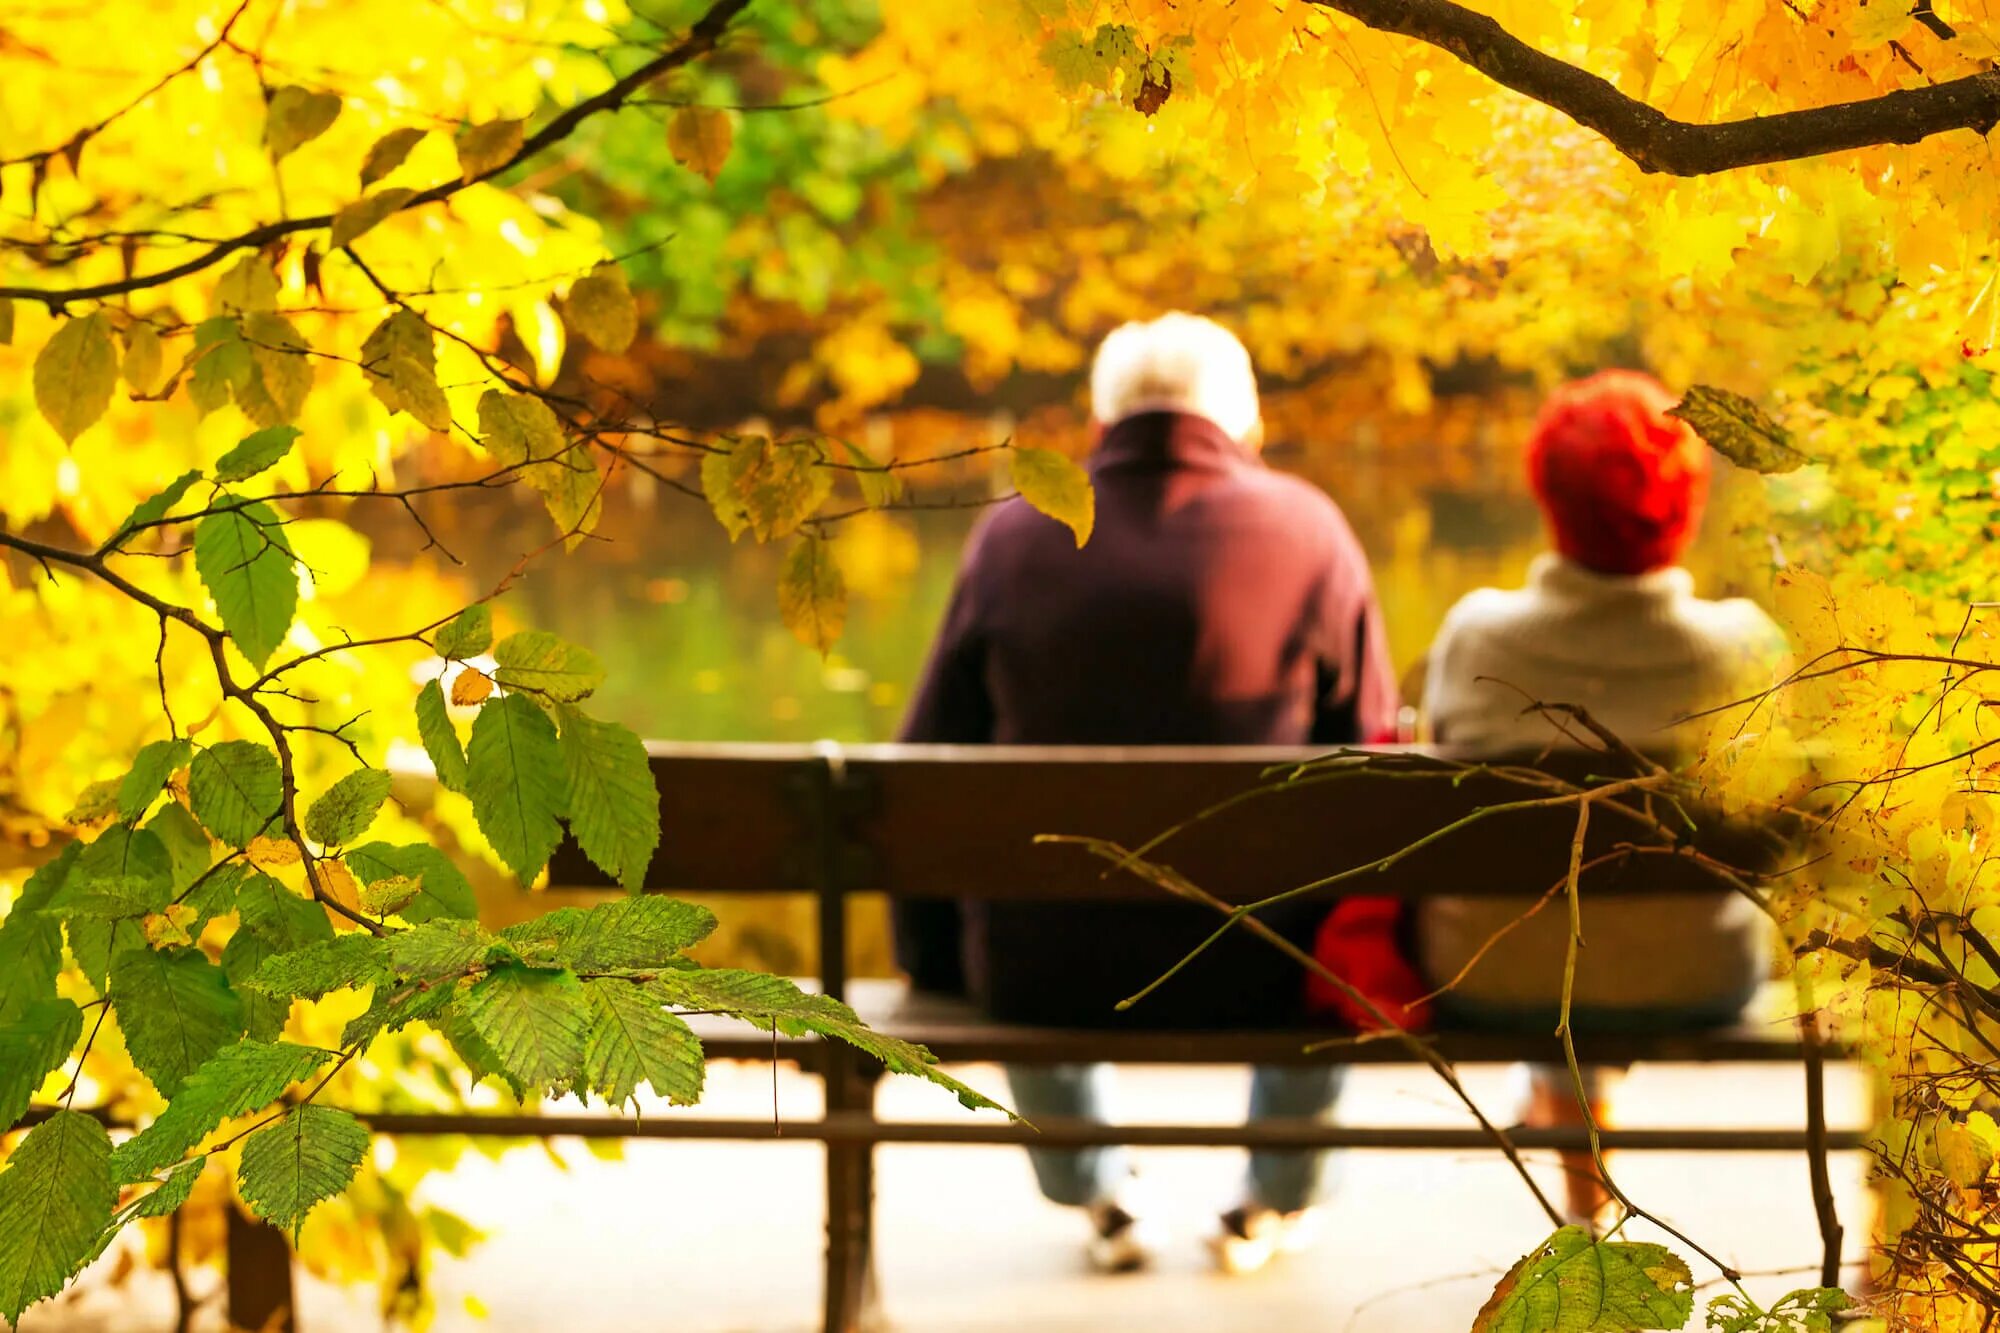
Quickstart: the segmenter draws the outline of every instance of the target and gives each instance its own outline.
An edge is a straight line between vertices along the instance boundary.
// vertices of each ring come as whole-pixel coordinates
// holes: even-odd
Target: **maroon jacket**
[[[1088,466],[1096,489],[1096,528],[1080,550],[1069,531],[1016,498],[987,514],[968,542],[949,610],[903,732],[904,740],[941,743],[1297,745],[1350,743],[1388,730],[1395,720],[1397,693],[1366,556],[1336,504],[1310,483],[1273,471],[1203,417],[1163,412],[1131,417],[1108,430]],[[970,914],[963,942],[956,904],[904,904],[897,915],[899,958],[922,988],[956,992],[969,980],[999,1016],[1032,1021],[1090,1021],[1096,992],[1128,994],[1174,959],[1149,952],[1153,937],[1183,938],[1190,908],[1175,906],[1021,906]],[[1053,947],[1055,939],[1126,942],[1130,967],[1094,965],[1105,982],[1081,996]],[[1253,942],[1253,976],[1274,978],[1257,1007],[1281,994],[1290,1006],[1303,983],[1267,946]],[[1153,968],[1126,991],[1123,978]],[[1244,980],[1225,968],[1232,991]],[[1086,926],[1077,913],[1104,915]]]

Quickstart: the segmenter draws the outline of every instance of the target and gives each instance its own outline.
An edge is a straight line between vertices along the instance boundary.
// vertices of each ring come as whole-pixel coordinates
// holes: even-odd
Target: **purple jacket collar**
[[[1136,413],[1113,424],[1105,432],[1091,460],[1091,470],[1131,467],[1142,469],[1180,466],[1219,469],[1257,465],[1257,456],[1224,432],[1219,426],[1202,416],[1174,411]]]

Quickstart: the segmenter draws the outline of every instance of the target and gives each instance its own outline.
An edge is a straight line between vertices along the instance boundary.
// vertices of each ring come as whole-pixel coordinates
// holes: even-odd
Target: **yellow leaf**
[[[1053,450],[1017,447],[1013,452],[1012,471],[1014,483],[1022,498],[1039,511],[1069,527],[1073,532],[1079,549],[1088,541],[1094,526],[1094,491],[1087,473],[1068,457]]]
[[[1912,22],[1911,6],[1903,0],[1862,0],[1861,4],[1851,9],[1846,18],[1846,27],[1855,50],[1862,51],[1880,47],[1901,36]]]
[[[137,320],[125,332],[126,349],[122,365],[122,375],[135,399],[151,396],[158,389],[164,365],[163,342],[149,321]]]
[[[246,857],[253,866],[266,871],[275,870],[300,863],[300,851],[295,842],[283,837],[260,836],[253,839],[246,850]]]
[[[211,302],[213,312],[221,314],[276,310],[281,288],[277,276],[268,263],[256,255],[250,255],[239,261],[217,282]]]
[[[843,440],[842,444],[855,468],[854,474],[864,502],[872,509],[880,509],[895,504],[903,498],[905,488],[899,473],[881,464],[855,444]]]
[[[539,492],[564,538],[567,549],[572,549],[594,528],[601,509],[599,476],[586,444],[567,441],[557,417],[542,400],[527,395],[488,390],[480,397],[478,411],[483,445],[503,465],[517,469],[520,476]]]
[[[614,263],[605,263],[571,285],[565,308],[571,324],[591,343],[604,352],[615,354],[624,352],[636,336],[637,320],[636,309],[622,269]]]
[[[392,875],[362,886],[358,892],[362,909],[369,915],[380,917],[393,914],[405,907],[418,896],[422,889],[422,877]]]
[[[791,547],[781,574],[778,592],[779,606],[783,621],[800,642],[824,656],[839,638],[844,627],[847,599],[845,583],[826,541],[806,535]]]
[[[360,183],[364,189],[391,173],[404,161],[416,144],[426,136],[427,130],[413,127],[404,127],[389,132],[376,141],[369,150],[361,170]]]
[[[280,160],[321,135],[334,123],[342,109],[341,98],[332,93],[288,85],[274,90],[268,103],[265,130],[265,144],[274,160]]]
[[[319,884],[336,903],[358,914],[363,908],[358,881],[345,864],[339,861],[327,860],[318,863]]]
[[[453,706],[467,707],[479,704],[491,695],[494,686],[491,678],[481,671],[468,666],[458,673],[451,688],[450,701]]]
[[[288,319],[271,311],[254,311],[244,316],[242,332],[257,374],[237,389],[237,404],[260,428],[296,422],[314,382],[314,372],[305,341]]]
[[[165,908],[162,913],[147,915],[141,922],[142,932],[149,947],[157,949],[192,944],[189,927],[200,914],[193,908],[183,903],[174,903]]]
[[[524,120],[514,119],[491,121],[465,127],[458,136],[456,146],[462,177],[468,181],[478,180],[506,165],[519,152],[524,140]]]
[[[66,442],[71,442],[105,413],[118,377],[118,358],[107,319],[97,312],[65,323],[55,332],[36,359],[33,376],[35,398],[42,415]]]
[[[713,511],[733,540],[747,530],[760,542],[791,535],[815,512],[831,492],[833,477],[810,442],[777,443],[761,435],[747,435],[705,456],[701,469],[703,491]]]
[[[1962,1188],[1971,1189],[1983,1180],[1994,1161],[1994,1153],[1972,1130],[1949,1120],[1940,1119],[1935,1132],[1940,1163],[1948,1178]]]
[[[1687,423],[1696,435],[1737,466],[1768,475],[1793,471],[1808,461],[1807,456],[1791,444],[1790,435],[1753,400],[1730,391],[1699,385],[1691,387],[1680,402],[1667,413]]]
[[[668,127],[668,146],[676,161],[713,183],[728,159],[733,143],[733,122],[728,111],[714,108],[686,107],[677,112]]]
[[[388,188],[367,196],[339,210],[334,216],[330,229],[329,245],[334,249],[343,248],[378,225],[383,220],[399,210],[415,195],[416,191],[405,188]]]

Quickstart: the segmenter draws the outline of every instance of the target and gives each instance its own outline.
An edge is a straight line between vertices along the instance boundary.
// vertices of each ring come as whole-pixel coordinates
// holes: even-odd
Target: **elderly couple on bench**
[[[1784,639],[1752,602],[1702,600],[1680,560],[1696,530],[1710,480],[1708,451],[1667,409],[1675,398],[1645,373],[1609,369],[1554,391],[1528,442],[1527,470],[1554,549],[1534,561],[1523,588],[1475,590],[1449,611],[1431,647],[1420,700],[1402,707],[1366,555],[1335,501],[1311,484],[1265,467],[1256,379],[1245,347],[1217,323],[1179,313],[1117,329],[1098,350],[1091,376],[1097,526],[1087,546],[1017,498],[990,510],[969,539],[944,623],[902,735],[906,741],[1032,745],[1332,745],[1414,738],[1495,755],[1560,739],[1526,701],[1577,704],[1633,743],[1657,745],[1676,721],[1772,676]],[[971,995],[996,1019],[1054,1025],[1236,1028],[1308,1026],[1328,1000],[1267,945],[1237,932],[1128,1013],[1112,1012],[1136,965],[1157,975],[1213,925],[1168,904],[899,904],[898,958],[918,990]],[[1459,979],[1434,1001],[1443,1025],[1547,1031],[1553,1027],[1569,927],[1564,912],[1536,914],[1474,964],[1479,948],[1525,910],[1520,901],[1472,898],[1284,904],[1264,918],[1341,974],[1404,1003]],[[1612,1030],[1708,1027],[1735,1019],[1771,968],[1752,904],[1723,894],[1595,901],[1575,982],[1574,1024]],[[1303,1243],[1326,1177],[1326,1153],[1259,1150],[1210,1243],[1224,1271],[1251,1271]],[[1145,1267],[1158,1241],[1121,1149],[1030,1150],[1046,1197],[1088,1211],[1092,1264],[1114,1272]],[[1014,1106],[1027,1117],[1102,1117],[1113,1079],[1107,1065],[1009,1069]],[[1321,1117],[1333,1111],[1343,1070],[1327,1065],[1254,1070],[1247,1113],[1252,1119]],[[1562,1070],[1534,1068],[1522,1114],[1528,1124],[1575,1123],[1580,1116]],[[1566,1160],[1570,1212],[1585,1223],[1606,1201],[1586,1155]],[[1410,1027],[1432,1021],[1428,1003],[1407,1009]]]

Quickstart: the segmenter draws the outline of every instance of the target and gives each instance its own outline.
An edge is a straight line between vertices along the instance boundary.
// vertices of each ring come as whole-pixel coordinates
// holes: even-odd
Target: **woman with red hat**
[[[1528,701],[1582,705],[1599,722],[1639,747],[1657,746],[1688,715],[1773,679],[1786,645],[1776,625],[1749,600],[1702,600],[1681,560],[1697,530],[1710,480],[1710,453],[1684,424],[1667,413],[1677,400],[1651,376],[1613,369],[1561,387],[1548,399],[1526,454],[1530,480],[1555,547],[1533,564],[1524,588],[1475,590],[1448,613],[1431,650],[1424,700],[1427,734],[1438,744],[1490,754],[1547,746],[1561,739],[1546,716],[1523,710]],[[1571,1014],[1575,1026],[1617,1030],[1712,1025],[1734,1019],[1769,973],[1770,955],[1755,905],[1734,894],[1607,897],[1586,904],[1586,947],[1579,952]],[[1415,935],[1420,970],[1428,987],[1451,985],[1436,1001],[1442,1017],[1453,1026],[1548,1025],[1557,1013],[1570,927],[1567,912],[1548,911],[1519,920],[1528,903],[1489,898],[1432,898],[1418,909]],[[1536,1068],[1532,1105],[1541,1124],[1580,1118],[1566,1070]],[[1572,1212],[1587,1219],[1605,1197],[1586,1154],[1566,1155]],[[1518,920],[1502,944],[1479,957],[1482,945]]]

